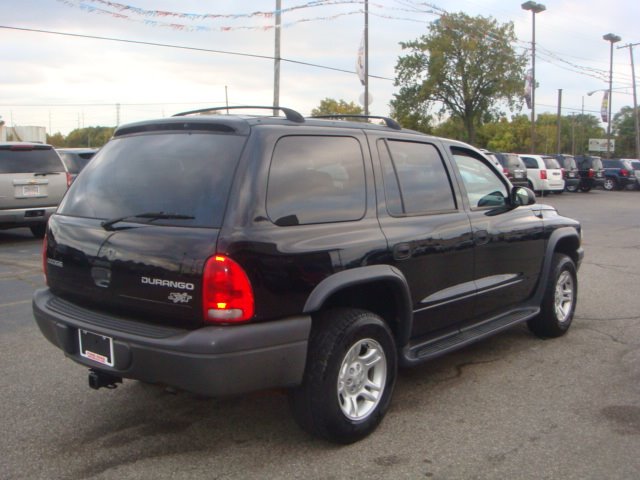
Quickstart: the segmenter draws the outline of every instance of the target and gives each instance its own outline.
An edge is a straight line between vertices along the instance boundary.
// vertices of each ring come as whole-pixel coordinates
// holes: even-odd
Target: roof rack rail
[[[299,113],[292,109],[284,107],[264,106],[226,106],[222,107],[213,107],[183,112],[172,115],[173,116],[185,116],[195,114],[228,110],[235,109],[255,109],[278,110],[282,111],[285,115],[286,119],[298,123],[304,123],[305,121],[304,117]]]
[[[396,121],[391,118],[382,116],[363,115],[355,114],[332,114],[328,115],[323,115],[313,116],[310,118],[315,118],[336,119],[343,118],[366,119],[376,119],[383,120],[387,127],[397,130],[401,130],[402,128],[400,124]]]

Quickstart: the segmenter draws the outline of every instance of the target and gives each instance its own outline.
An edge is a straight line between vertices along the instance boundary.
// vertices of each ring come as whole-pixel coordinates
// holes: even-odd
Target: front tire
[[[544,338],[550,338],[562,336],[567,332],[572,322],[576,305],[578,284],[575,264],[571,258],[563,254],[556,253],[553,257],[552,266],[541,306],[541,312],[535,317],[528,321],[528,328],[537,335]]]
[[[309,343],[306,369],[303,384],[291,392],[289,398],[295,420],[302,428],[310,433],[335,443],[348,444],[358,441],[373,432],[382,420],[390,404],[397,371],[397,354],[393,336],[389,328],[380,317],[368,311],[342,308],[324,311],[315,318]]]

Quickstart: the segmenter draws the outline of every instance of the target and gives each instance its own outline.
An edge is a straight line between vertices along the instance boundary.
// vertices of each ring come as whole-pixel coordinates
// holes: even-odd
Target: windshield
[[[57,172],[64,172],[64,168],[58,155],[52,147],[43,145],[29,146],[2,145],[0,148],[0,173],[34,173]]]
[[[148,134],[125,136],[111,140],[89,163],[77,181],[73,183],[59,210],[60,214],[72,216],[95,218],[106,220],[123,219],[135,223],[150,223],[136,216],[148,212],[160,212],[151,224],[182,226],[217,227],[221,225],[229,189],[245,138],[241,136],[195,132],[159,132]]]

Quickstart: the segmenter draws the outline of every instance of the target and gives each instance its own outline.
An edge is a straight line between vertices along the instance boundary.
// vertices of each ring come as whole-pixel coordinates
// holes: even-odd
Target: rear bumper
[[[190,330],[147,324],[86,309],[61,299],[46,288],[35,291],[33,299],[33,310],[35,319],[44,336],[74,361],[87,367],[100,370],[116,376],[163,384],[207,396],[224,396],[268,388],[296,386],[301,383],[304,372],[311,321],[308,315],[267,322],[234,326],[209,326],[194,330]],[[114,367],[106,366],[80,355],[78,336],[79,328],[113,338]]]
[[[46,223],[50,216],[54,214],[58,206],[49,206],[47,207],[35,207],[16,209],[0,209],[0,229],[22,227],[26,227]]]

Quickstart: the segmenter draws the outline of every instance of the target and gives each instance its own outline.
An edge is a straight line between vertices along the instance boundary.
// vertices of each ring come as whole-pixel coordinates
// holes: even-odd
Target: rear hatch
[[[57,206],[66,192],[66,175],[61,159],[51,146],[38,144],[9,144],[0,145],[0,209],[15,209]]]
[[[187,326],[200,324],[202,318],[201,297],[202,271],[207,258],[214,254],[231,184],[247,136],[227,127],[218,131],[210,124],[189,125],[183,121],[176,132],[168,123],[153,126],[157,131],[141,128],[128,129],[127,134],[115,137],[96,155],[73,184],[58,211],[50,220],[47,241],[46,266],[49,286],[55,294],[89,308],[105,310],[147,321]]]
[[[542,157],[544,163],[547,170],[547,177],[550,186],[560,186],[563,184],[564,178],[562,169],[558,161],[554,157],[549,156]]]

